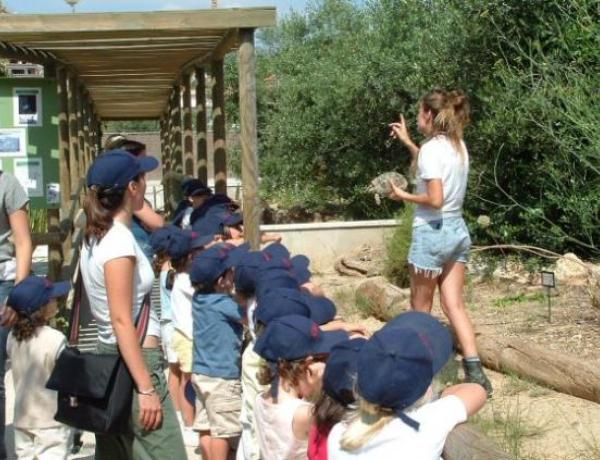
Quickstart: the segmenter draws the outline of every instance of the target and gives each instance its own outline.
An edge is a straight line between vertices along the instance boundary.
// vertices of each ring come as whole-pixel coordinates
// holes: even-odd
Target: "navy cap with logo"
[[[334,345],[348,339],[348,334],[343,331],[321,331],[318,324],[308,318],[298,315],[291,315],[272,320],[255,343],[254,350],[258,355],[270,362],[276,362],[280,359],[291,361],[301,359],[311,355],[328,354]]]
[[[234,281],[236,292],[248,295],[254,295],[256,287],[257,272],[260,265],[263,260],[263,254],[259,251],[253,251],[243,254],[239,261],[235,266]]]
[[[278,288],[270,290],[257,298],[256,321],[266,325],[275,318],[292,314],[298,314],[308,317],[320,325],[325,324],[333,320],[336,314],[336,308],[333,302],[325,297],[312,296],[312,294],[293,288]]]
[[[274,289],[281,288],[289,288],[299,290],[300,288],[298,281],[291,271],[284,269],[263,269],[261,265],[257,273],[256,282],[256,296],[259,297]]]
[[[394,326],[383,328],[374,334],[364,346],[359,355],[357,371],[357,392],[368,402],[394,410],[401,420],[418,431],[419,424],[405,414],[404,410],[423,397],[430,385],[440,363],[448,360],[452,351],[452,341],[448,329],[430,315],[418,312],[407,312],[394,319]]]
[[[190,279],[192,283],[200,285],[206,288],[212,287],[217,280],[229,269],[235,266],[249,249],[249,245],[245,244],[238,246],[220,243],[213,246],[203,251],[194,258],[190,272]]]
[[[166,251],[169,238],[172,233],[180,230],[180,228],[174,225],[168,224],[153,231],[150,237],[150,244],[155,253]]]
[[[173,259],[180,259],[190,254],[193,250],[201,248],[207,245],[213,241],[215,235],[201,235],[195,231],[185,230],[176,227],[172,227],[172,231],[167,235],[165,243],[165,249],[168,255]]]
[[[188,179],[182,182],[181,187],[183,195],[186,197],[205,195],[211,195],[212,193],[211,189],[204,184],[201,180],[193,178],[192,179]]]
[[[131,181],[142,173],[150,172],[158,167],[159,163],[156,158],[149,156],[145,156],[137,157],[123,150],[109,150],[96,158],[88,170],[87,177],[87,187],[97,186],[104,188],[109,188],[122,189],[126,188]]]
[[[6,304],[16,311],[25,315],[30,315],[47,304],[53,299],[67,295],[71,288],[69,281],[53,283],[48,279],[34,275],[30,275],[19,283],[14,286],[9,295]]]
[[[364,338],[353,338],[335,345],[331,350],[323,376],[323,389],[328,395],[343,405],[347,406],[355,402],[356,398],[354,389],[356,380],[358,358],[359,354],[367,340]]]

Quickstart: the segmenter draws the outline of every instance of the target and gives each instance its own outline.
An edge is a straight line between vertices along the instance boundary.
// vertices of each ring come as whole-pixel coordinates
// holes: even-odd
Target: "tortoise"
[[[408,181],[403,175],[394,171],[386,172],[379,175],[373,179],[367,189],[367,191],[374,194],[376,204],[381,205],[381,197],[388,197],[392,192],[390,181],[391,181],[398,187],[404,190],[406,190],[408,186]]]

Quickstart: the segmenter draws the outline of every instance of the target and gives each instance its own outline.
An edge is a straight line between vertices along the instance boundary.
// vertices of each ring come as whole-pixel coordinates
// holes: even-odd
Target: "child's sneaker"
[[[190,447],[198,447],[199,445],[199,433],[193,430],[192,427],[183,427],[182,430],[184,445]]]
[[[493,392],[493,388],[491,383],[485,374],[483,369],[482,364],[479,358],[467,358],[463,360],[463,365],[465,376],[465,381],[471,383],[476,383],[484,387],[488,395],[488,398],[492,396]]]

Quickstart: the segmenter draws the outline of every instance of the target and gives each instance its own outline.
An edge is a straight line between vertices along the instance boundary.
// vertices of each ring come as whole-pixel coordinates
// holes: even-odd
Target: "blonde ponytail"
[[[370,403],[361,398],[359,401],[359,406],[357,414],[352,418],[342,436],[340,442],[341,450],[351,451],[359,449],[367,444],[369,440],[379,433],[394,417],[393,411]]]
[[[440,89],[434,89],[425,95],[422,100],[422,104],[426,110],[431,112],[433,116],[433,135],[443,134],[447,136],[457,151],[463,156],[465,154],[463,146],[464,127],[468,124],[470,120],[469,116],[470,108],[467,96],[460,90],[447,91]]]

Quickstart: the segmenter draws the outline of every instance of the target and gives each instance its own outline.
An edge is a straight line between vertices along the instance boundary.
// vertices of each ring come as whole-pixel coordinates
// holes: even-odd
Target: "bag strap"
[[[81,307],[84,291],[84,287],[80,265],[78,262],[76,269],[74,288],[73,303],[72,305],[68,331],[68,336],[69,344],[73,346],[77,345],[79,338],[80,327]],[[135,321],[136,330],[141,345],[145,338],[150,318],[150,310],[151,306],[150,297],[150,292],[142,299],[142,304]]]

